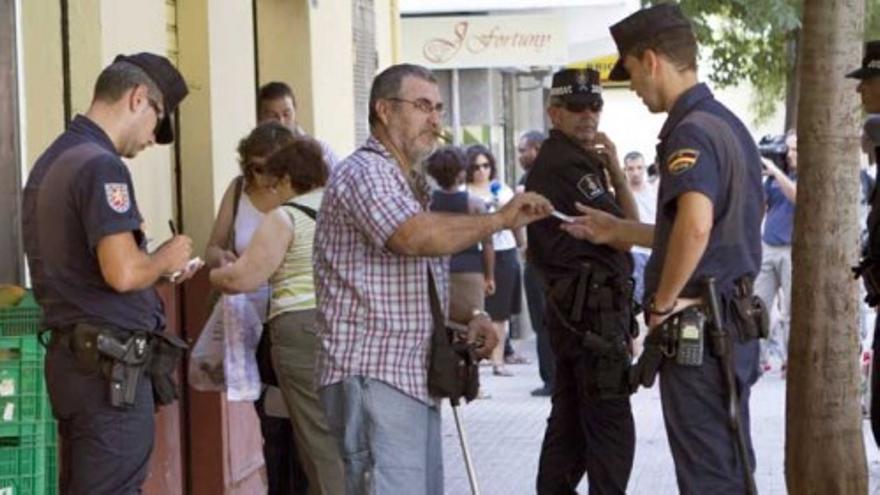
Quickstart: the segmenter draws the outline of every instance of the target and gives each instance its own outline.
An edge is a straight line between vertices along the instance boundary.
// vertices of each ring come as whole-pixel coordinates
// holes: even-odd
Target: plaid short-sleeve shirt
[[[321,342],[318,363],[319,386],[331,385],[351,376],[363,376],[383,381],[424,403],[432,403],[427,390],[428,354],[433,326],[429,292],[429,268],[434,275],[445,314],[448,298],[448,259],[399,255],[386,248],[387,241],[406,220],[426,210],[426,205],[419,201],[396,162],[379,141],[371,137],[364,146],[336,166],[326,188],[317,223],[313,256],[318,307],[318,331]]]

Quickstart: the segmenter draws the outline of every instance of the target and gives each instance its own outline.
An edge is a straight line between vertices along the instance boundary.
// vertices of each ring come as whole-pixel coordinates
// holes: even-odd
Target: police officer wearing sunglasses
[[[631,357],[628,349],[632,333],[636,329],[632,315],[632,259],[626,246],[599,245],[570,236],[560,229],[560,219],[550,217],[528,226],[529,261],[541,271],[547,284],[546,323],[556,362],[555,390],[552,399],[552,408],[542,447],[537,483],[537,493],[573,493],[586,471],[592,493],[624,493],[631,472],[635,443],[634,426],[626,379]],[[569,215],[577,215],[576,203],[590,206],[622,218],[637,219],[637,207],[619,162],[614,144],[597,129],[603,105],[599,73],[593,70],[564,69],[554,74],[547,112],[553,127],[540,150],[526,182],[526,189],[540,193],[550,200],[556,210]]]

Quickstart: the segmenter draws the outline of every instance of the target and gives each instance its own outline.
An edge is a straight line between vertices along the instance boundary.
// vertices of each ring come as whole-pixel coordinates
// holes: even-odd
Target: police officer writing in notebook
[[[767,331],[760,301],[750,291],[761,262],[761,223],[763,199],[760,155],[747,129],[738,118],[714,98],[710,90],[697,80],[697,46],[690,23],[675,4],[662,4],[636,12],[610,28],[621,57],[610,74],[612,80],[631,80],[631,87],[651,112],[669,114],[660,132],[658,150],[660,177],[656,226],[624,220],[590,208],[565,230],[579,237],[610,244],[625,242],[654,248],[645,271],[645,303],[649,328],[644,351],[633,369],[633,383],[650,387],[659,368],[661,402],[680,492],[684,494],[754,493],[754,456],[750,441],[748,405],[750,388],[758,378],[759,335]]]
[[[547,283],[546,324],[556,362],[555,384],[551,411],[540,455],[537,490],[540,494],[572,494],[586,471],[591,493],[624,494],[633,464],[635,436],[627,379],[630,360],[629,345],[634,327],[632,315],[632,262],[628,246],[595,244],[573,238],[561,230],[559,218],[549,217],[528,226],[529,261],[539,269]],[[544,195],[561,213],[576,214],[575,203],[581,202],[620,218],[637,219],[637,207],[619,163],[614,144],[597,129],[603,106],[599,74],[593,70],[565,69],[554,74],[548,113],[553,127],[540,150],[526,182],[526,189]]]
[[[85,115],[77,115],[67,128],[38,159],[29,176],[23,198],[23,227],[25,244],[35,295],[44,312],[44,326],[53,330],[45,363],[47,387],[62,441],[60,494],[138,494],[146,477],[153,444],[154,388],[158,403],[173,400],[176,392],[170,378],[182,350],[161,333],[165,325],[163,306],[154,286],[162,277],[180,271],[175,281],[183,281],[192,274],[184,269],[191,254],[191,239],[177,234],[152,253],[146,252],[146,240],[129,170],[121,158],[133,158],[148,146],[173,142],[172,113],[188,92],[182,77],[167,59],[148,52],[119,57],[98,76],[91,105]]]

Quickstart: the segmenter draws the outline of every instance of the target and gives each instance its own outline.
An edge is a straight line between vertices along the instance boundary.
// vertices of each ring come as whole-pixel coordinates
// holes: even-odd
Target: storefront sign
[[[561,65],[567,62],[567,44],[565,27],[558,17],[552,15],[530,16],[478,16],[456,17],[404,18],[402,22],[404,60],[433,68],[466,68],[511,67]]]

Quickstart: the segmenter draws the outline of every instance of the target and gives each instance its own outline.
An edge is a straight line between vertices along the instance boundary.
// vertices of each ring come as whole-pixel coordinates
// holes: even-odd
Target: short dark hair
[[[698,49],[695,35],[690,27],[682,27],[663,31],[647,39],[642,40],[634,44],[623,56],[631,55],[640,59],[645,51],[650,49],[667,57],[679,71],[692,70],[697,70],[697,61]]]
[[[640,152],[636,151],[629,151],[624,157],[624,164],[625,164],[629,161],[633,160],[640,159],[644,162],[644,157]]]
[[[119,100],[126,91],[139,85],[146,86],[150,97],[164,104],[163,94],[156,84],[143,69],[132,63],[122,61],[113,63],[102,70],[95,84],[92,100],[113,103]]]
[[[440,187],[444,189],[449,189],[455,186],[460,175],[466,169],[467,163],[467,157],[463,151],[457,146],[445,146],[438,149],[427,158],[426,162],[426,166],[428,174],[435,179]]]
[[[244,138],[240,141],[237,150],[242,173],[249,182],[254,181],[254,172],[251,161],[255,158],[267,158],[279,149],[294,140],[294,136],[291,130],[276,121],[270,121],[258,125]]]
[[[324,160],[321,147],[314,139],[307,137],[298,137],[286,144],[271,155],[266,165],[266,174],[279,180],[285,177],[289,178],[292,188],[299,193],[304,193],[325,185],[328,175],[328,168]]]
[[[384,99],[391,99],[399,96],[402,81],[407,77],[413,77],[437,84],[437,80],[433,73],[428,69],[419,65],[405,63],[390,66],[374,78],[371,88],[369,102],[369,113],[368,122],[371,127],[375,126],[379,121],[375,108],[377,101]]]
[[[264,85],[259,89],[258,96],[258,104],[264,101],[269,101],[279,99],[286,97],[290,97],[295,109],[297,106],[295,96],[291,88],[286,83],[278,81],[273,81]]]
[[[536,130],[531,130],[524,133],[521,137],[521,139],[526,141],[529,146],[537,148],[540,148],[543,142],[546,138],[546,136],[542,131]]]
[[[489,148],[482,144],[475,144],[468,147],[466,152],[467,156],[467,174],[466,179],[468,183],[473,181],[474,164],[477,158],[481,155],[486,157],[490,166],[490,180],[496,179],[497,175],[496,160]]]

